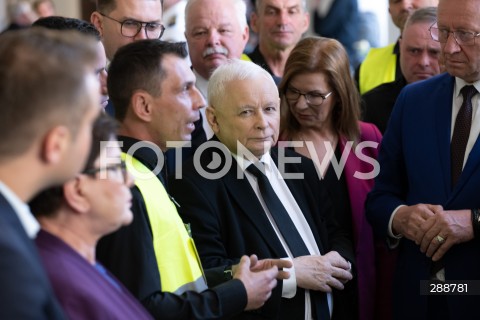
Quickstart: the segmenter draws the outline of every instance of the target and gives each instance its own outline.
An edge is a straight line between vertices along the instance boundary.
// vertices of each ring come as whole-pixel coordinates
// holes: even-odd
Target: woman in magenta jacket
[[[389,318],[391,301],[391,278],[395,258],[393,253],[388,251],[385,244],[375,240],[370,226],[365,217],[364,205],[367,194],[373,186],[373,179],[378,173],[380,169],[376,160],[382,135],[373,124],[360,122],[360,98],[350,73],[349,60],[344,48],[337,40],[318,37],[309,37],[300,41],[291,53],[286,64],[282,81],[279,87],[282,102],[281,109],[281,144],[287,143],[299,153],[310,158],[315,162],[319,176],[327,186],[333,201],[338,221],[349,227],[356,254],[356,280],[346,285],[345,290],[334,293],[334,303],[344,305],[343,314],[334,314],[333,318],[369,320]]]

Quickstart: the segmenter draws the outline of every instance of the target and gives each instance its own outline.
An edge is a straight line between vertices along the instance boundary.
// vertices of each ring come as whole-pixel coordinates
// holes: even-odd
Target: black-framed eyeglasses
[[[323,94],[317,91],[312,91],[305,93],[303,93],[293,88],[289,87],[288,87],[285,92],[285,97],[288,101],[292,102],[296,102],[299,100],[300,96],[304,97],[308,105],[316,107],[321,106],[326,99],[333,93],[333,91],[325,94]]]
[[[160,39],[164,32],[165,28],[162,24],[154,22],[144,22],[131,19],[123,20],[125,21],[120,21],[100,12],[99,13],[100,15],[111,20],[121,24],[121,34],[126,37],[133,38],[137,36],[144,27],[146,37],[149,39]]]
[[[442,43],[446,43],[450,34],[452,34],[455,40],[458,45],[472,46],[475,45],[475,38],[479,37],[480,33],[471,32],[462,30],[450,31],[446,29],[440,28],[437,27],[436,21],[429,29],[431,36],[433,40]]]
[[[113,175],[117,178],[115,179],[120,181],[120,178],[123,183],[127,183],[129,179],[129,174],[127,170],[126,164],[124,160],[120,160],[119,163],[112,164],[100,167],[101,168],[94,168],[88,169],[83,171],[84,174],[94,177],[99,173],[101,174],[100,178],[105,179],[113,177]]]

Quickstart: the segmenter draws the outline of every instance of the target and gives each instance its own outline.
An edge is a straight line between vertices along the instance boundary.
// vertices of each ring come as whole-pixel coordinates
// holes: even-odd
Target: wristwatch
[[[477,208],[471,210],[472,214],[471,213],[471,218],[474,236],[476,238],[480,237],[480,210]]]

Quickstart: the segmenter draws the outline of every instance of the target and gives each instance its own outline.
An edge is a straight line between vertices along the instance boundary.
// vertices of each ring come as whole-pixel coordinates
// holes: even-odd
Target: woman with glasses
[[[281,140],[294,142],[293,147],[299,153],[312,159],[317,166],[317,172],[326,185],[331,195],[338,221],[348,227],[356,252],[356,275],[343,292],[334,293],[334,304],[343,306],[335,309],[345,313],[332,315],[341,319],[374,319],[376,282],[379,271],[375,260],[379,258],[376,252],[372,230],[365,217],[364,204],[367,194],[373,186],[373,179],[378,169],[375,165],[381,134],[374,125],[359,121],[360,111],[360,97],[350,73],[350,65],[346,51],[337,40],[318,37],[309,37],[300,41],[292,51],[286,63],[284,76],[279,87],[281,99]]]
[[[60,187],[52,188],[41,193],[30,203],[31,210],[39,221],[41,228],[36,239],[36,244],[55,293],[68,319],[151,319],[151,317],[139,302],[106,270],[95,260],[95,248],[98,240],[103,236],[116,230],[132,221],[130,188],[134,180],[126,171],[125,164],[120,158],[121,152],[115,134],[116,125],[107,115],[101,115],[94,124],[92,144],[85,170],[80,174]]]

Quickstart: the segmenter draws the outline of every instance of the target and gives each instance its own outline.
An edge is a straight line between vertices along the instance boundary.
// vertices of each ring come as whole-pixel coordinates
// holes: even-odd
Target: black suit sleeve
[[[132,191],[133,198],[132,203],[132,211],[135,217],[131,224],[104,238],[99,243],[97,249],[97,258],[130,290],[133,295],[139,299],[150,313],[157,319],[217,319],[230,317],[243,311],[247,303],[246,292],[242,283],[237,279],[200,293],[189,291],[181,295],[161,291],[161,279],[156,261],[148,215],[143,198],[138,188],[134,187]]]
[[[185,174],[181,180],[170,178],[170,190],[180,204],[179,212],[184,222],[191,224],[192,234],[195,241],[204,268],[215,268],[233,265],[240,261],[236,258],[231,258],[224,243],[225,232],[229,232],[223,227],[230,225],[224,222],[226,217],[218,210],[219,205],[210,201],[219,201],[228,206],[228,195],[221,196],[217,192],[225,192],[223,191],[213,190],[211,186],[202,183],[208,181],[195,179]],[[209,196],[217,194],[213,199]],[[207,278],[208,283],[213,280]]]
[[[241,225],[232,214],[237,213],[239,208],[232,202],[227,190],[218,183],[198,177],[192,177],[191,172],[185,168],[182,180],[177,180],[171,177],[169,185],[172,193],[181,206],[179,210],[184,223],[191,223],[192,232],[203,266],[207,268],[221,268],[238,263],[242,255],[256,254],[261,259],[274,257],[261,255],[266,253],[265,248],[258,251],[250,251],[242,236],[250,237],[248,234],[240,234]],[[244,312],[237,317],[242,320],[255,319],[278,318],[283,282],[279,281],[267,303],[260,309]],[[212,278],[213,273],[206,272],[208,284],[220,281],[218,274]],[[254,247],[269,246],[265,243],[255,242]]]

